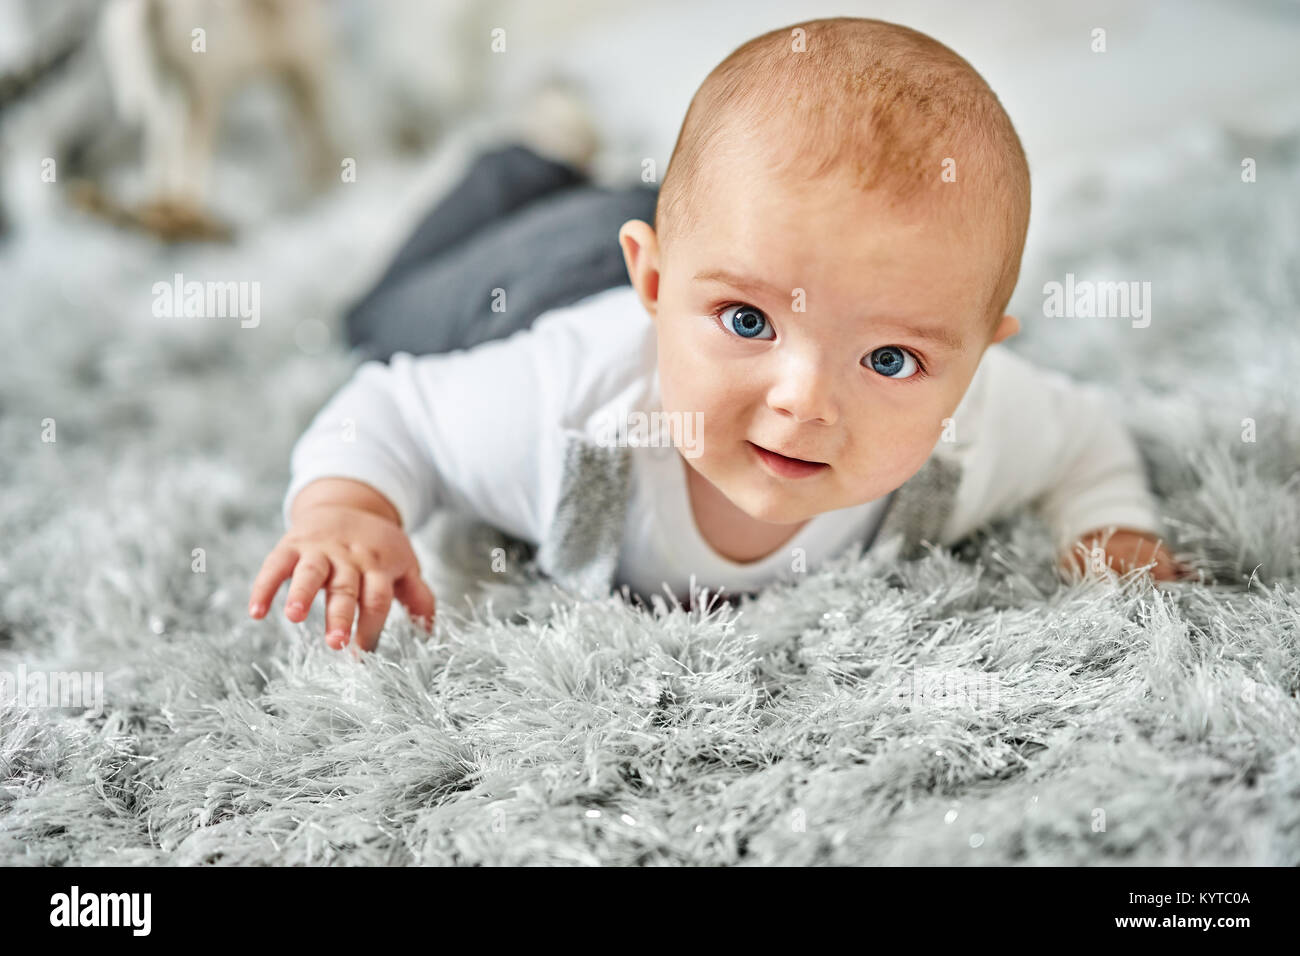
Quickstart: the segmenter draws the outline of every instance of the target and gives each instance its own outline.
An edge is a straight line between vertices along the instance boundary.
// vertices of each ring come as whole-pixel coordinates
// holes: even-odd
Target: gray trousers
[[[347,311],[346,326],[350,344],[371,358],[386,360],[396,351],[434,355],[505,337],[530,325],[543,312],[629,282],[616,232],[628,218],[653,223],[657,186],[610,189],[594,186],[577,169],[546,159],[520,145],[510,145],[481,154],[463,177],[421,221],[374,288]],[[492,310],[502,295],[495,290],[504,290],[504,310]]]

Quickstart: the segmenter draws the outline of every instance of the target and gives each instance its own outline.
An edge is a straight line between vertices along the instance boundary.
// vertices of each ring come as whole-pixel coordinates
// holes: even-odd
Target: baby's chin
[[[743,487],[733,489],[725,486],[719,488],[736,507],[755,520],[778,525],[802,523],[827,511],[848,507],[850,503],[841,504],[834,502],[838,495],[827,494],[825,485],[820,490],[811,486],[819,479],[814,479],[807,489],[794,490],[780,487],[754,487],[753,482],[745,482]]]
[[[801,523],[828,512],[857,507],[884,498],[904,482],[906,476],[880,476],[868,485],[860,483],[849,489],[838,481],[837,470],[833,467],[824,474],[788,484],[772,482],[762,475],[731,476],[715,486],[738,508],[755,520],[776,524],[790,524]]]

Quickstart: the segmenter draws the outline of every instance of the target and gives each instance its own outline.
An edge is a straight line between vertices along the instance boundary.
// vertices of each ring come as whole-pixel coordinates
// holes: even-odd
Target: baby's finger
[[[266,557],[253,583],[250,596],[249,615],[259,619],[266,614],[277,590],[286,578],[290,576],[299,556],[296,549],[285,545],[278,545]]]
[[[1190,566],[1167,554],[1163,557],[1161,570],[1164,574],[1163,580],[1179,581],[1188,580],[1195,576],[1194,571]]]
[[[362,650],[370,651],[376,646],[394,596],[392,581],[380,572],[366,572],[362,579],[360,602],[360,611],[357,624],[357,643]]]
[[[314,597],[329,576],[331,565],[324,553],[318,550],[304,552],[295,568],[285,607],[285,614],[291,621],[300,622],[306,618]]]
[[[352,564],[335,559],[327,587],[326,612],[326,640],[328,645],[336,650],[348,643],[356,613],[361,583],[361,574]]]
[[[1151,577],[1157,581],[1170,581],[1178,579],[1175,571],[1169,563],[1158,560],[1150,570]]]
[[[410,570],[394,583],[394,592],[396,599],[406,607],[410,616],[419,622],[427,630],[431,630],[433,617],[436,609],[436,600],[432,591],[420,576],[418,570]]]

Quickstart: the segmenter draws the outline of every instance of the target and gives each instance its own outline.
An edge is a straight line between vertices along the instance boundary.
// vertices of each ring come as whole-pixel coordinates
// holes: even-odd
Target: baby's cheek
[[[940,429],[924,419],[902,421],[896,419],[892,421],[877,420],[855,431],[855,436],[840,466],[842,480],[851,483],[862,500],[869,500],[896,488],[917,472],[929,457],[940,436]]]
[[[694,375],[683,374],[680,368],[665,368],[661,366],[660,375],[660,391],[662,404],[665,411],[672,412],[680,412],[697,411],[702,397],[693,384]]]
[[[691,396],[700,379],[703,364],[699,356],[673,342],[665,343],[661,341],[658,352],[658,366],[661,391],[666,400],[669,396]]]
[[[675,355],[662,357],[659,368],[660,391],[666,410],[704,414],[709,417],[715,417],[735,406],[739,398],[730,386],[723,373],[717,366],[688,351]]]

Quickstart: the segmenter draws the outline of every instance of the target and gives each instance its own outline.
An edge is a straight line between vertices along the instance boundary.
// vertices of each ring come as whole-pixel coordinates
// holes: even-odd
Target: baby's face
[[[739,156],[710,163],[726,171],[702,187],[697,229],[653,250],[659,269],[654,307],[663,408],[669,413],[702,414],[699,454],[686,462],[750,517],[773,523],[799,523],[819,513],[869,502],[899,487],[923,465],[966,391],[987,345],[1016,332],[1015,319],[1006,319],[991,338],[987,311],[1002,251],[993,234],[973,235],[950,223],[894,211],[836,177],[802,185],[776,181],[755,161]]]

